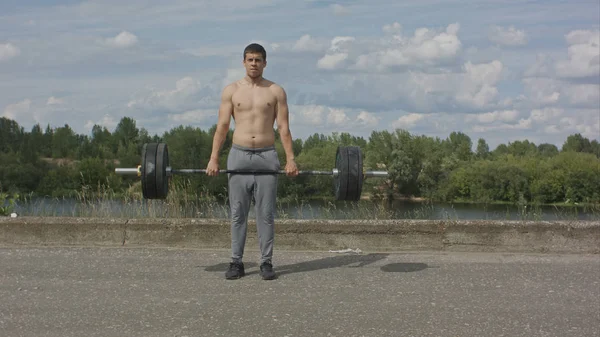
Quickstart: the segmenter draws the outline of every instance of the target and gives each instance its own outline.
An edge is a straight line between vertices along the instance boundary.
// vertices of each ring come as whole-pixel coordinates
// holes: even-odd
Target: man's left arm
[[[289,126],[289,110],[287,100],[287,95],[284,89],[278,86],[276,89],[277,104],[276,105],[276,120],[279,134],[286,156],[286,170],[287,172],[297,176],[297,171],[293,149],[293,142],[291,132]]]

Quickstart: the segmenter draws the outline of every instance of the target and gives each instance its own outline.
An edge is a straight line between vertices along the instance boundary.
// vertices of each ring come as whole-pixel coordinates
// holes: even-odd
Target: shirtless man
[[[287,176],[298,176],[298,171],[294,158],[291,133],[289,127],[289,116],[286,93],[282,87],[262,77],[266,62],[266,50],[260,44],[250,44],[244,49],[243,64],[246,70],[246,77],[228,85],[223,89],[216,130],[213,140],[212,153],[206,171],[209,176],[217,176],[219,168],[218,155],[229,129],[231,117],[235,122],[233,137],[233,144],[227,159],[227,169],[280,171],[280,162],[274,145],[275,137],[273,127],[276,122],[286,157],[285,171]],[[232,260],[225,275],[226,279],[237,279],[245,275],[244,266],[242,261],[246,238],[247,223],[251,200],[254,199],[258,235],[261,254],[260,273],[263,279],[270,280],[276,278],[272,263],[274,236],[274,219],[276,210],[277,174],[228,174],[229,199],[232,217],[231,222]]]

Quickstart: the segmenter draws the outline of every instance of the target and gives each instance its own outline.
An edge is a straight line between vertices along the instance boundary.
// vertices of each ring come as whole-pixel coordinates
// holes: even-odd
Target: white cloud
[[[332,125],[337,126],[342,126],[350,121],[343,109],[330,108],[329,113],[327,117],[327,122]]]
[[[293,112],[292,117],[294,122],[300,124],[304,124],[304,123],[315,126],[319,126],[323,125],[323,121],[326,107],[321,105],[302,105],[298,106],[290,106]]]
[[[503,68],[503,64],[499,60],[495,60],[488,63],[474,64],[469,61],[464,66],[466,73],[466,79],[470,82],[474,84],[482,84],[493,85],[497,83],[500,79]]]
[[[0,62],[5,61],[6,61],[20,55],[21,52],[19,48],[10,43],[5,43],[7,44],[0,44]]]
[[[496,111],[484,113],[479,114],[467,115],[466,121],[474,121],[485,124],[490,124],[498,121],[501,122],[513,122],[517,120],[520,114],[518,110],[504,110],[502,111]]]
[[[292,48],[293,51],[302,52],[321,52],[326,49],[326,46],[322,43],[308,34],[305,34],[298,39],[294,44]]]
[[[348,47],[357,39],[351,36],[335,36],[331,41],[331,43],[330,50],[334,52],[339,52],[348,50]]]
[[[46,105],[50,106],[55,105],[61,105],[65,103],[64,100],[64,99],[53,97],[55,96],[52,96],[48,98]]]
[[[73,120],[68,117],[68,112],[64,110],[58,110],[54,109],[50,110],[44,106],[36,103],[35,101],[29,98],[27,98],[17,102],[6,106],[3,113],[4,117],[14,120],[27,130],[31,128],[35,124],[39,123],[43,126],[48,123],[54,126],[63,126],[65,123],[72,124]]]
[[[334,4],[330,6],[332,10],[334,15],[339,16],[350,14],[350,10],[346,7],[343,6],[339,4]]]
[[[543,77],[550,76],[554,73],[553,68],[552,59],[548,55],[540,54],[536,56],[535,62],[525,70],[524,75],[526,77]]]
[[[489,33],[488,38],[493,42],[499,45],[506,46],[522,46],[527,44],[527,40],[526,33],[522,30],[517,30],[514,26],[506,27],[496,26],[492,26]]]
[[[221,57],[234,54],[239,55],[240,49],[240,45],[204,45],[197,47],[184,47],[180,52],[185,53],[199,57],[204,57],[217,56]]]
[[[94,120],[89,120],[85,123],[84,128],[89,132],[91,131],[94,125],[98,125],[102,127],[106,127],[109,130],[114,130],[118,124],[118,123],[117,119],[113,116],[108,114],[105,114],[100,120],[92,121]]]
[[[402,25],[400,24],[401,23],[395,22],[391,24],[387,24],[382,27],[382,31],[389,34],[394,33],[401,33],[402,29]]]
[[[127,103],[127,108],[140,111],[144,113],[155,111],[176,113],[197,109],[201,106],[214,106],[218,107],[219,94],[212,88],[189,76],[176,80],[175,88],[171,90],[152,90],[149,92],[139,94]]]
[[[395,128],[404,129],[408,129],[414,127],[419,121],[423,120],[426,116],[425,114],[414,113],[410,113],[407,115],[402,116],[392,123],[392,126]]]
[[[197,124],[205,122],[209,119],[215,119],[218,113],[216,109],[197,109],[196,110],[192,110],[181,113],[174,113],[168,115],[168,119],[178,124]]]
[[[539,107],[540,106],[555,105],[559,104],[565,106],[600,109],[600,84],[582,84],[572,83],[551,78],[525,78],[523,81],[525,94],[529,104]]]
[[[597,4],[591,8],[578,3],[504,2],[495,1],[485,6],[456,7],[457,1],[379,1],[375,4],[364,2],[284,2],[280,0],[234,1],[219,3],[183,0],[165,2],[132,0],[126,2],[110,0],[105,2],[36,6],[7,13],[0,22],[0,60],[11,58],[10,63],[1,61],[0,112],[28,121],[39,119],[42,124],[62,125],[66,119],[74,127],[82,128],[90,120],[110,125],[121,116],[131,116],[151,132],[168,128],[171,123],[212,125],[215,119],[222,87],[244,76],[240,55],[245,42],[259,37],[272,56],[265,76],[285,85],[292,102],[302,106],[292,112],[294,136],[303,137],[305,132],[340,130],[366,135],[376,128],[390,128],[394,125],[408,126],[430,135],[446,136],[448,132],[471,130],[473,126],[487,131],[483,136],[491,143],[520,137],[561,143],[569,132],[584,131],[596,138],[600,103]],[[278,29],[260,33],[246,27],[264,19]],[[219,25],[223,26],[217,38],[197,39],[195,32],[207,31]],[[440,9],[433,13],[420,11],[426,4]],[[131,47],[115,57],[113,47]],[[18,105],[26,96],[31,98],[29,107]],[[142,43],[145,36],[152,36],[152,43]],[[292,22],[283,12],[294,13]],[[392,13],[410,13],[399,18]],[[294,22],[312,22],[307,27]],[[335,29],[327,28],[326,24],[334,22]],[[35,26],[25,24],[31,20]]]
[[[549,124],[554,124],[559,131],[565,135],[575,133],[580,133],[585,137],[593,139],[598,139],[600,132],[600,118],[597,109],[586,109],[582,110],[571,110],[569,115],[561,118],[555,123],[546,123]]]
[[[558,102],[561,96],[559,83],[557,81],[547,78],[525,78],[523,81],[524,87],[524,91],[525,95],[530,102],[536,106],[554,104]]]
[[[389,39],[384,39],[376,46],[378,50],[366,53],[362,53],[356,57],[354,68],[361,70],[375,70],[384,71],[390,68],[405,66],[428,65],[436,65],[446,61],[452,60],[458,56],[462,47],[462,44],[457,35],[460,25],[457,23],[446,26],[445,31],[439,32],[426,28],[420,28],[416,29],[412,37],[406,37],[399,35],[394,35]],[[382,29],[385,33],[398,32],[402,29],[399,24],[395,23],[391,25],[384,25]]]
[[[388,111],[401,110],[418,113],[461,112],[472,112],[491,111],[497,109],[503,109],[510,110],[513,100],[509,97],[500,97],[498,86],[503,77],[504,67],[500,61],[495,60],[487,63],[465,63],[462,69],[452,72],[425,72],[416,70],[402,73],[390,72],[386,73],[368,72],[357,74],[337,75],[338,80],[343,83],[334,90],[332,94],[318,96],[317,103],[333,105],[343,101],[343,105],[371,111],[380,110]]]
[[[349,56],[349,51],[356,39],[354,37],[346,36],[335,36],[331,41],[330,46],[326,55],[319,59],[317,63],[317,67],[321,69],[330,70],[337,69],[342,67]]]
[[[530,119],[521,119],[515,124],[510,124],[504,123],[496,125],[478,125],[472,126],[472,131],[477,132],[505,131],[508,130],[527,130],[531,128],[532,124]]]
[[[317,64],[318,68],[322,69],[331,70],[339,68],[343,65],[344,61],[348,58],[348,54],[346,53],[336,53],[334,54],[328,54],[324,56],[320,59],[319,60]]]
[[[578,78],[600,76],[600,30],[593,31],[589,30],[574,30],[567,34],[565,38],[568,44],[568,59],[559,61],[555,64],[555,69],[558,76],[564,78]]]
[[[113,47],[122,48],[126,48],[134,45],[138,43],[138,39],[137,36],[127,31],[123,31],[116,36],[115,37],[106,39],[106,43],[109,45]]]
[[[355,37],[347,36],[336,36],[331,40],[330,51],[333,52],[347,52],[351,46],[356,40],[356,38]]]
[[[558,129],[556,125],[548,125],[543,128],[543,130],[546,134],[553,135],[560,134],[561,131]]]
[[[19,102],[9,105],[5,107],[3,115],[4,117],[18,121],[28,120],[30,116],[24,116],[29,114],[32,103],[31,99],[27,98]]]
[[[281,49],[281,44],[276,42],[269,42],[264,40],[258,39],[249,39],[246,44],[255,43],[257,43],[261,45],[266,49],[267,53],[267,58],[269,58],[269,54],[276,52]],[[240,47],[239,46],[235,49],[239,49]]]
[[[281,48],[281,45],[277,43],[271,43],[270,46],[272,51],[276,52],[277,51]]]
[[[535,109],[531,111],[529,118],[534,121],[537,122],[545,122],[555,120],[564,114],[564,109],[560,108],[544,108],[542,109]]]
[[[498,91],[496,84],[500,81],[503,65],[499,60],[495,60],[489,63],[479,64],[473,64],[469,61],[464,65],[465,73],[459,90],[456,95],[456,100],[461,103],[479,108],[483,108],[492,102],[497,97]]]
[[[569,84],[564,86],[563,91],[570,104],[579,105],[589,107],[599,107],[600,103],[600,85],[596,84]],[[599,113],[600,116],[600,110]]]
[[[299,105],[290,104],[290,119],[293,126],[308,126],[319,129],[325,129],[334,127],[339,130],[351,130],[369,128],[373,128],[378,125],[380,118],[373,113],[368,111],[345,108],[339,108],[322,105],[313,104]]]
[[[522,132],[526,130],[526,137],[521,136],[521,140],[527,138],[532,140],[539,135],[544,139],[557,136],[562,137],[561,143],[568,134],[580,133],[585,137],[593,139],[597,139],[600,132],[600,118],[598,115],[598,110],[582,110],[570,109],[568,116],[563,108],[544,108],[542,109],[533,109],[526,118],[521,118],[515,123],[507,123],[503,122],[483,125],[477,124],[469,126],[473,132],[489,133],[490,132],[509,132],[511,131]]]
[[[223,88],[228,85],[244,77],[246,73],[245,69],[240,67],[241,68],[231,68],[227,69],[225,78],[223,80],[221,85]]]
[[[466,123],[471,124],[471,130],[475,132],[482,132],[518,130],[531,130],[538,127],[542,129],[546,126],[550,126],[558,123],[559,119],[563,114],[565,110],[558,108],[532,109],[527,117],[519,118],[522,114],[517,110],[513,110],[497,111],[480,114],[467,115],[464,119]]]
[[[574,30],[563,36],[568,45],[566,59],[559,59],[561,53],[556,52],[552,55],[546,54],[538,54],[536,61],[527,68],[523,74],[527,77],[549,77],[563,79],[597,78],[600,74],[600,30]]]
[[[379,122],[379,118],[372,113],[370,113],[366,111],[362,111],[358,113],[358,114],[355,122],[359,125],[364,127],[373,128],[377,126]]]

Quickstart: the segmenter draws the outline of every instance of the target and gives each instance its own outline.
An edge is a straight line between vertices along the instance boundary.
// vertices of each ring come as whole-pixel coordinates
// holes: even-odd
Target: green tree
[[[452,132],[444,142],[444,145],[446,149],[448,154],[454,155],[458,160],[463,161],[468,161],[473,157],[472,148],[472,141],[469,136],[461,132]]]
[[[4,117],[0,117],[0,152],[6,153],[11,152],[16,153],[19,149],[23,140],[24,132],[23,128],[15,121]]]
[[[508,153],[514,156],[522,157],[525,156],[533,156],[537,155],[537,146],[533,143],[532,143],[527,140],[522,141],[516,141],[509,143],[508,148]]]
[[[591,146],[591,153],[595,154],[596,156],[596,157],[600,158],[600,144],[597,139],[590,142]]]
[[[114,131],[113,136],[115,140],[115,148],[118,152],[118,148],[122,148],[126,149],[130,147],[131,144],[139,145],[139,131],[137,127],[134,119],[127,117],[123,117],[119,122]]]
[[[574,152],[593,153],[592,147],[591,143],[588,138],[584,137],[579,133],[568,136],[562,147],[562,152],[567,152],[571,151]]]
[[[415,138],[416,151],[414,153],[420,160],[418,168],[419,170],[417,178],[419,189],[419,195],[433,200],[440,197],[438,190],[440,183],[447,177],[447,173],[443,170],[444,156],[444,152],[440,139],[423,136]]]
[[[397,192],[409,196],[416,196],[419,192],[418,176],[421,170],[421,165],[422,157],[419,150],[418,138],[413,137],[407,130],[396,129],[394,143],[392,153],[392,161],[390,167],[390,177],[395,183],[397,187]]]
[[[505,155],[509,154],[509,150],[507,145],[505,144],[499,144],[492,152],[492,156],[495,158],[501,157]]]
[[[307,138],[304,142],[303,147],[304,150],[308,150],[315,147],[321,147],[325,145],[326,144],[328,144],[329,140],[325,135],[315,133]]]
[[[80,182],[81,177],[77,175],[76,171],[72,166],[66,165],[57,165],[44,174],[41,179],[36,190],[37,194],[41,196],[56,198],[61,197],[73,197],[81,187]]]
[[[44,145],[41,149],[42,149],[41,153],[43,157],[51,158],[53,155],[54,132],[54,129],[48,124],[46,127],[43,137],[43,141]]]
[[[95,124],[92,128],[90,144],[91,146],[91,156],[106,159],[110,158],[114,158],[117,153],[112,151],[114,148],[118,148],[117,142],[114,140],[113,136],[109,130],[105,127]]]
[[[77,136],[67,123],[62,127],[56,128],[53,135],[52,146],[52,154],[53,158],[74,158],[75,151],[78,144],[77,140]]]
[[[538,151],[537,149],[538,154],[542,156],[543,157],[551,157],[556,156],[559,152],[559,151],[555,144],[543,143],[538,146]]]
[[[476,152],[476,157],[479,159],[486,159],[489,157],[490,153],[489,147],[487,143],[484,138],[479,138],[478,141]]]
[[[111,173],[111,172],[102,159],[96,158],[85,158],[78,163],[76,167],[79,177],[80,186],[87,188],[93,191],[98,191],[102,189],[102,187],[107,185],[107,179]]]
[[[48,144],[45,143],[44,136],[41,126],[39,124],[35,124],[32,128],[30,135],[29,141],[37,156],[43,155],[48,152],[49,148]]]

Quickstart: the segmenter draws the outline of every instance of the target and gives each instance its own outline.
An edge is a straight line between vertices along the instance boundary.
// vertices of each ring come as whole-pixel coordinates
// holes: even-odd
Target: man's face
[[[247,53],[243,63],[246,70],[247,75],[252,78],[256,78],[257,77],[262,76],[263,70],[266,66],[266,62],[260,53]]]

